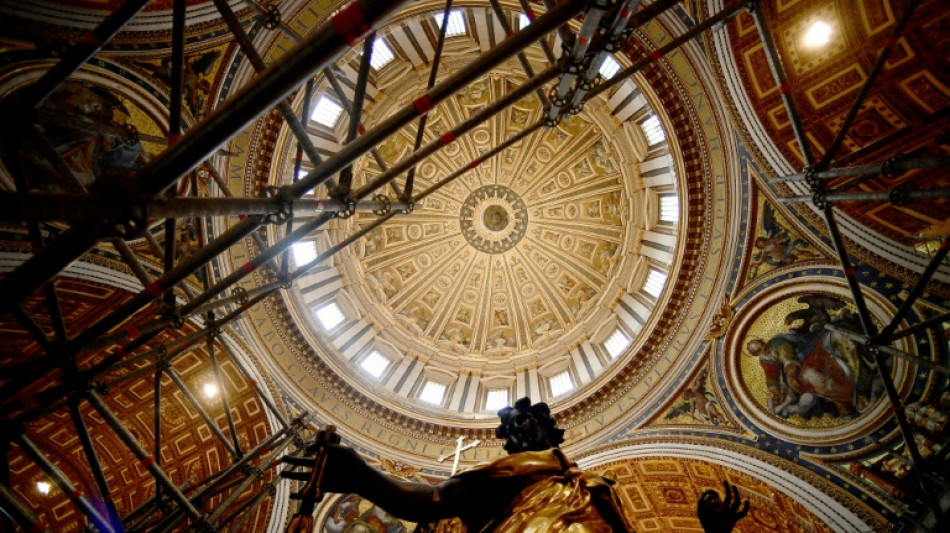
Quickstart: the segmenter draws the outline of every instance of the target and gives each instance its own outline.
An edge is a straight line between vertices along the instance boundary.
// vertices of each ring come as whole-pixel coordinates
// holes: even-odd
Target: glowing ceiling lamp
[[[210,399],[216,397],[219,391],[218,386],[212,382],[208,382],[203,385],[203,391],[206,397]]]
[[[806,31],[802,40],[803,45],[810,48],[817,48],[825,45],[829,43],[831,38],[832,30],[831,26],[824,21],[818,20],[813,23]]]
[[[36,487],[39,492],[44,495],[48,495],[51,489],[51,484],[46,481],[36,481]]]

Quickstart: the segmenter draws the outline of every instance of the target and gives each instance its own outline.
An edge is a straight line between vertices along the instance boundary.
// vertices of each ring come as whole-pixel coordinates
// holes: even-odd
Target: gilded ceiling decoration
[[[788,82],[816,157],[820,158],[836,134],[892,30],[909,3],[892,0],[859,0],[827,3],[779,0],[760,4],[775,33],[776,45],[785,62]],[[859,112],[835,159],[850,165],[879,163],[898,154],[937,155],[950,149],[946,135],[923,134],[946,130],[950,95],[950,72],[943,51],[948,43],[948,14],[943,1],[932,0],[921,2]],[[768,66],[764,49],[751,15],[743,14],[728,28],[734,61],[750,104],[773,143],[797,172],[804,164],[779,92]],[[840,208],[855,220],[888,238],[913,244],[908,238],[944,221],[948,203],[946,198],[893,204],[887,201],[841,203]],[[851,186],[861,191],[888,191],[900,185],[923,189],[945,187],[950,183],[950,173],[944,168],[911,171],[899,176],[873,176],[869,178],[839,178],[828,183],[833,187]],[[832,33],[828,46],[809,48],[802,40],[803,32],[818,19],[829,24]]]
[[[631,210],[633,189],[635,170],[615,164],[617,150],[627,150],[620,140],[608,140],[601,126],[611,119],[595,101],[584,112],[549,130],[532,134],[517,147],[483,164],[425,199],[412,216],[396,218],[369,235],[359,248],[358,262],[346,263],[347,278],[364,280],[353,293],[365,310],[382,322],[382,329],[396,333],[405,349],[418,349],[421,341],[434,352],[487,357],[487,361],[514,370],[508,360],[561,341],[562,350],[580,338],[575,328],[581,320],[594,324],[607,310],[604,304],[618,297],[618,285],[607,286],[610,279],[635,263],[624,253],[642,230]],[[415,186],[421,191],[540,118],[542,109],[531,95],[419,165]],[[435,138],[488,103],[500,99],[518,84],[513,74],[494,75],[468,87],[429,113],[429,138]],[[370,117],[385,116],[391,111],[387,103],[403,101],[419,88],[403,75],[397,85],[378,87],[389,96],[370,111]],[[379,151],[391,160],[399,160],[410,152],[414,126],[387,140]],[[380,171],[367,157],[357,180],[357,186]],[[353,217],[357,227],[376,218],[369,212]]]
[[[703,531],[695,514],[695,503],[704,490],[722,490],[722,480],[728,481],[751,501],[751,513],[736,526],[735,532],[754,532],[769,531],[821,533],[835,531],[799,501],[749,474],[701,460],[673,457],[635,458],[605,463],[595,468],[596,472],[610,476],[618,482],[625,511],[637,532],[658,532]]]

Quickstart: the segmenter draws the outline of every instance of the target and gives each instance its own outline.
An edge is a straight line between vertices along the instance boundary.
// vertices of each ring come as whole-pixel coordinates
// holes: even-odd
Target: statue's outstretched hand
[[[750,501],[746,500],[740,509],[742,503],[737,488],[724,481],[725,497],[724,502],[715,490],[707,490],[701,496],[697,504],[697,515],[706,533],[728,533],[732,531],[736,523],[748,514]]]

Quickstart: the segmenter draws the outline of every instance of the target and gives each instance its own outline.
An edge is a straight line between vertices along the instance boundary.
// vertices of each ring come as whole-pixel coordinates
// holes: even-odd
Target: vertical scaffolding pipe
[[[222,404],[237,457],[243,456],[243,452],[240,445],[236,428],[232,417],[228,394],[222,372],[217,357],[214,345],[216,337],[213,332],[207,339],[207,351],[209,352],[216,380],[217,380],[221,396]],[[209,320],[213,324],[213,320]]]
[[[177,142],[181,135],[182,129],[183,98],[184,92],[183,84],[185,24],[185,0],[173,0],[172,35],[171,82],[168,141],[170,146]],[[172,216],[164,220],[164,251],[163,262],[164,272],[168,272],[173,268],[176,255],[176,220]],[[176,302],[174,291],[169,289],[163,296],[164,311],[169,316],[173,315]],[[173,188],[168,191],[168,196],[176,196],[177,190]]]
[[[448,27],[448,21],[451,10],[453,4],[453,0],[447,0],[442,13],[442,20],[436,46],[435,52],[429,74],[427,85],[427,90],[431,89],[434,85],[436,80],[443,50],[446,35]],[[408,172],[403,190],[399,198],[407,202],[412,196],[416,167],[412,166]],[[414,143],[413,151],[418,150],[422,143],[428,118],[428,112],[419,118]],[[498,17],[500,21],[507,22],[504,18]],[[519,52],[519,56],[523,57],[523,53]]]
[[[228,440],[215,421],[210,416],[173,368],[169,365],[162,370],[169,376],[182,392],[185,397],[192,405],[219,440],[234,459],[239,459],[240,456],[237,450]]]
[[[310,111],[312,102],[314,79],[310,77],[306,84],[304,99],[300,114],[300,119],[301,123],[305,123],[310,115]],[[291,180],[294,182],[298,180],[298,176],[302,167],[302,159],[303,149],[298,140],[296,153],[294,159],[294,166]],[[289,258],[290,254],[288,249],[281,258],[280,269],[282,276],[286,277],[289,272]],[[291,215],[288,219],[285,226],[285,233],[291,232],[294,220],[294,212],[291,210]],[[205,291],[208,288],[206,284]]]
[[[158,484],[162,485],[190,518],[197,521],[201,519],[201,514],[192,504],[184,494],[173,482],[136,439],[102,400],[95,391],[88,391],[86,395],[89,402],[118,436],[139,460],[152,474]]]
[[[774,38],[759,4],[761,0],[752,0],[750,10],[764,46],[767,62],[774,78],[785,107],[788,113],[793,132],[800,147],[806,166],[811,167],[815,164],[814,157],[802,124],[800,112],[794,99],[779,55],[777,51]]]
[[[3,510],[4,524],[9,524],[7,516],[18,524],[25,531],[33,533],[51,533],[49,526],[40,520],[20,499],[13,490],[11,490],[6,482],[0,482],[0,506]]]
[[[377,35],[374,30],[364,39],[363,48],[352,105],[353,112],[349,120],[346,144],[351,142],[358,136],[369,76],[374,45]],[[342,199],[349,193],[352,183],[353,172],[351,163],[342,169],[340,173],[340,182],[336,190],[330,192],[331,197]]]
[[[79,510],[88,517],[102,533],[116,533],[107,519],[101,515],[98,511],[79,490],[74,487],[72,483],[43,453],[26,435],[21,433],[16,438],[16,442],[28,457],[44,471],[47,475]]]
[[[81,415],[78,396],[69,400],[69,411],[79,439],[91,470],[100,495],[106,507],[110,523],[115,527],[117,531],[122,531],[122,526],[102,465],[87,427]]]
[[[162,426],[161,415],[162,393],[162,369],[168,363],[160,353],[159,360],[156,362],[153,380],[154,386],[153,410],[154,414],[154,455],[156,463],[160,466],[162,465],[161,444],[162,446]],[[160,501],[162,497],[162,489],[161,485],[156,483],[155,491],[156,497]]]
[[[595,0],[588,10],[567,59],[567,68],[561,75],[547,112],[549,123],[553,123],[562,114],[562,109],[567,102],[567,97],[573,86],[573,82],[577,77],[590,44],[593,39],[608,8],[606,0]]]

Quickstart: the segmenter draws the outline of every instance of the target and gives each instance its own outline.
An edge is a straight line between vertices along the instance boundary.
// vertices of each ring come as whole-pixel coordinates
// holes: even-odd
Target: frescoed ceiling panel
[[[796,101],[815,157],[819,160],[833,139],[908,2],[892,0],[855,0],[832,3],[794,2],[760,2],[759,7],[775,31],[777,49],[784,61],[792,96]],[[947,129],[950,100],[950,65],[940,43],[945,42],[950,15],[941,1],[921,1],[862,106],[835,160],[848,165],[879,163],[898,154],[935,156],[950,151],[947,136],[927,134]],[[767,64],[765,50],[750,14],[742,14],[728,29],[735,59],[746,93],[770,137],[794,169],[805,165],[778,90]],[[910,237],[945,220],[948,201],[934,199],[894,205],[886,201],[841,203],[844,212],[888,238],[912,244]],[[895,177],[841,178],[830,181],[828,186],[859,191],[888,191],[901,185],[922,189],[946,187],[950,182],[950,171],[941,168],[913,171]],[[810,48],[802,42],[802,34],[819,19],[831,26],[831,41],[823,47]]]

